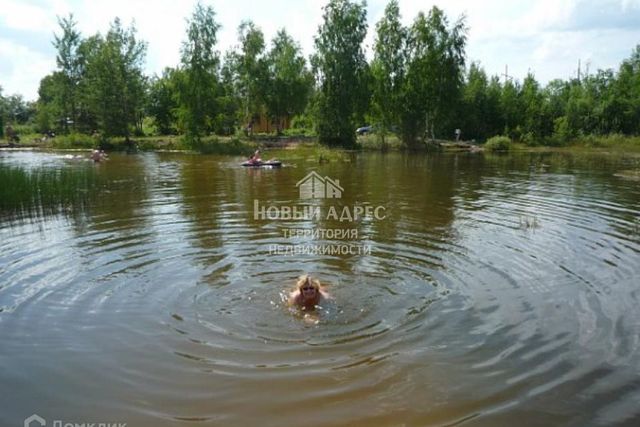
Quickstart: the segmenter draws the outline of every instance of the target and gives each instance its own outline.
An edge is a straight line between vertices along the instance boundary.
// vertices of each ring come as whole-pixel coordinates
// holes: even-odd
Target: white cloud
[[[37,91],[40,79],[49,73],[55,66],[55,57],[48,57],[19,44],[5,40],[0,40],[0,58],[10,58],[11,63],[11,67],[7,70],[2,69],[2,77],[0,80],[0,86],[2,86],[4,95],[16,93],[20,93],[28,99],[35,99],[37,96]],[[32,90],[33,92],[26,90],[15,90],[18,88],[26,88]],[[5,86],[6,82],[10,83]]]
[[[640,11],[640,0],[565,0],[511,1],[489,0],[480,2],[469,0],[430,1],[418,0],[399,0],[404,23],[409,24],[420,10],[427,12],[436,3],[452,21],[464,12],[470,29],[467,48],[468,59],[482,62],[489,74],[503,73],[505,64],[509,65],[510,73],[522,79],[530,68],[543,83],[555,77],[566,78],[574,73],[579,58],[591,61],[591,69],[615,66],[628,55],[640,38],[640,28],[629,25],[629,19],[619,16]],[[106,31],[114,17],[118,15],[126,26],[134,19],[140,38],[148,42],[147,73],[159,73],[165,67],[178,64],[180,47],[185,33],[185,20],[190,16],[196,1],[159,0],[152,2],[141,0],[84,1],[78,0],[4,0],[0,12],[0,53],[5,62],[0,67],[0,81],[5,93],[23,93],[27,99],[36,99],[39,80],[55,68],[55,52],[51,44],[53,33],[58,31],[56,16],[65,16],[72,11],[84,36]],[[325,0],[273,0],[268,2],[255,0],[205,0],[203,4],[212,4],[223,27],[219,34],[218,50],[222,53],[237,44],[237,27],[243,19],[251,19],[264,31],[267,44],[279,28],[284,27],[301,45],[307,57],[313,50],[313,38],[322,19],[322,10]],[[368,0],[370,30],[364,44],[372,46],[375,24],[382,16],[387,0]],[[606,17],[606,23],[593,18],[600,16]]]
[[[30,4],[11,0],[6,0],[0,8],[0,19],[7,28],[22,30],[31,30],[34,28],[50,28],[52,24],[55,24],[55,16],[52,17],[45,8]]]

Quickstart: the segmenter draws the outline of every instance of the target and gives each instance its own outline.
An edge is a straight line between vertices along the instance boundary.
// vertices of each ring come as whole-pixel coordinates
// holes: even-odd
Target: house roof
[[[315,178],[320,180],[324,184],[328,183],[341,191],[344,191],[344,188],[340,185],[338,180],[334,180],[328,177],[323,177],[316,172],[317,171],[312,171],[296,183],[296,187],[298,187],[311,179]]]
[[[320,180],[324,183],[325,179],[315,171],[312,171],[296,183],[296,187],[300,186],[302,184],[310,179],[314,178],[314,177]]]
[[[325,180],[329,183],[336,187],[337,188],[341,191],[344,191],[344,188],[341,186],[340,185],[337,180],[332,180],[331,178],[327,177],[325,177]]]

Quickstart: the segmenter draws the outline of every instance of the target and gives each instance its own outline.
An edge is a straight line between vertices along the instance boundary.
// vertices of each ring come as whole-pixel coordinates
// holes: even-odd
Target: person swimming
[[[305,274],[299,278],[296,284],[296,289],[290,293],[288,303],[292,306],[297,306],[306,310],[311,310],[324,301],[331,298],[319,281],[307,274]]]
[[[108,159],[108,157],[104,150],[99,150],[95,149],[90,156],[90,159],[97,163]]]

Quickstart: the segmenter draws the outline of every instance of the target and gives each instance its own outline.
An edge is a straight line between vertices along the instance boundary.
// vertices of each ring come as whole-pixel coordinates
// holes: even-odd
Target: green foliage
[[[217,137],[213,136],[213,137],[204,138],[198,146],[197,151],[203,154],[235,155],[240,155],[247,156],[251,154],[255,151],[255,146],[247,142],[244,142],[237,138],[232,138],[226,141],[222,141]]]
[[[9,125],[19,125],[28,123],[36,116],[36,105],[33,103],[25,101],[22,95],[16,94],[9,96],[2,96],[2,89],[0,85],[0,123],[2,128]]]
[[[437,134],[442,134],[446,128],[450,128],[455,114],[456,101],[460,98],[463,79],[463,69],[465,61],[466,27],[464,17],[460,18],[453,26],[449,27],[447,18],[441,10],[434,6],[426,17],[421,11],[409,29],[408,44],[408,62],[402,114],[401,118],[403,138],[408,147],[414,147],[419,137],[424,142],[427,135],[435,140]]]
[[[615,134],[634,135],[640,133],[640,44],[628,59],[621,64],[617,73],[613,70],[599,70],[594,74],[587,74],[569,81],[553,80],[542,89],[532,74],[527,75],[522,84],[510,79],[501,85],[495,76],[486,94],[500,94],[498,109],[478,107],[477,96],[467,96],[472,93],[477,94],[477,81],[472,65],[467,78],[463,103],[466,119],[463,129],[468,137],[483,139],[483,129],[477,126],[479,111],[492,111],[484,117],[491,135],[501,128],[510,138],[529,144],[566,145],[592,135],[594,140],[601,140],[602,135]]]
[[[381,151],[398,150],[406,147],[398,136],[391,134],[387,135],[383,140],[378,133],[366,135],[358,136],[357,140],[359,148],[366,150]]]
[[[128,138],[135,127],[136,133],[141,133],[146,80],[142,71],[146,50],[146,44],[136,39],[136,29],[132,26],[127,29],[123,28],[118,17],[113,21],[109,30],[104,37],[99,34],[83,39],[76,29],[76,23],[72,15],[58,21],[62,30],[62,35],[55,35],[54,42],[57,52],[58,71],[44,77],[40,82],[37,123],[41,132],[55,130],[58,134],[70,131],[91,132],[98,129],[104,136],[123,136]]]
[[[308,114],[301,114],[294,117],[291,122],[291,128],[296,129],[313,129],[313,118]]]
[[[497,134],[504,130],[504,126],[500,119],[500,109],[501,87],[497,76],[489,79],[483,69],[477,63],[472,63],[469,68],[462,94],[462,100],[459,109],[461,112],[457,126],[461,129],[463,139],[473,139],[484,140],[490,136]]]
[[[28,214],[42,215],[59,213],[71,206],[79,208],[87,205],[87,198],[99,185],[99,180],[92,168],[39,168],[28,170],[11,166],[2,166],[0,170],[0,180],[3,184],[0,188],[0,213],[9,212],[15,215]]]
[[[502,113],[502,120],[504,124],[504,131],[507,136],[514,139],[519,139],[521,133],[521,124],[523,120],[523,112],[524,108],[519,95],[521,88],[519,84],[508,79],[503,86],[500,101],[500,109]]]
[[[48,141],[47,145],[57,149],[90,149],[98,147],[100,141],[85,134],[73,133],[65,135],[58,135]]]
[[[13,128],[16,133],[21,136],[21,137],[27,135],[33,135],[38,133],[37,130],[36,126],[33,124],[27,123],[29,124],[17,124],[13,125]]]
[[[176,113],[178,107],[177,100],[178,96],[177,91],[177,71],[168,67],[163,70],[162,76],[153,78],[149,86],[147,113],[154,119],[154,123],[158,133],[163,135],[176,134],[177,132],[176,124],[177,120]]]
[[[566,116],[557,117],[554,121],[553,142],[557,145],[564,145],[574,138],[575,136],[569,126],[569,124]]]
[[[181,71],[178,75],[178,115],[183,127],[188,144],[195,148],[199,147],[202,136],[210,131],[216,114],[216,96],[218,75],[219,57],[218,52],[214,50],[217,40],[217,35],[220,25],[215,20],[215,12],[211,6],[205,7],[198,3],[188,24],[187,33],[187,39],[183,44],[181,54]]]
[[[484,145],[485,150],[496,152],[497,151],[508,151],[511,147],[511,139],[505,136],[494,136],[487,141]]]
[[[282,131],[281,121],[303,112],[307,104],[313,82],[313,76],[306,68],[306,64],[299,45],[282,29],[277,33],[272,42],[272,47],[267,56],[268,78],[265,101],[269,117],[277,124],[278,134]]]
[[[318,163],[343,162],[351,162],[351,157],[348,152],[342,150],[330,149],[324,146],[319,146],[313,155],[312,159]]]
[[[45,133],[53,129],[54,117],[53,109],[49,105],[43,104],[38,107],[36,118],[36,127],[39,133]]]
[[[96,117],[99,130],[107,137],[114,136],[122,136],[129,139],[133,127],[141,129],[142,114],[144,102],[145,85],[146,81],[142,71],[143,64],[146,52],[146,43],[136,40],[136,30],[133,26],[128,29],[123,28],[118,17],[113,22],[106,36],[96,38],[88,57],[86,74],[87,100],[89,109]]]
[[[367,30],[365,3],[354,0],[329,0],[324,9],[323,22],[316,35],[310,73],[298,43],[281,29],[267,47],[261,30],[249,21],[240,24],[238,49],[226,53],[222,65],[215,47],[220,26],[212,8],[198,4],[188,22],[179,65],[150,80],[150,85],[142,72],[147,45],[136,38],[135,28],[124,29],[116,17],[107,35],[82,36],[73,15],[58,19],[60,29],[54,36],[57,70],[41,79],[37,103],[26,102],[20,95],[3,95],[0,87],[0,137],[8,125],[20,132],[20,126],[28,126],[28,133],[55,131],[57,135],[100,132],[101,136],[123,138],[151,133],[184,135],[190,147],[198,150],[206,135],[241,135],[246,125],[265,115],[286,135],[317,135],[323,144],[353,146],[356,142],[355,129],[364,124],[375,124],[377,142],[364,138],[365,146],[387,147],[386,137],[398,132],[406,147],[413,148],[431,138],[454,138],[454,129],[461,129],[463,140],[482,140],[499,133],[526,145],[608,144],[622,139],[605,135],[640,135],[640,44],[616,69],[602,70],[567,80],[553,80],[543,87],[531,73],[522,80],[490,76],[475,62],[465,69],[466,26],[464,16],[450,25],[443,11],[434,6],[427,14],[419,13],[408,27],[402,25],[398,0],[390,0],[376,29],[371,66],[366,63],[362,44]],[[72,135],[63,145],[75,146],[77,137]],[[291,130],[282,130],[282,124],[291,118]]]
[[[225,55],[223,65],[221,68],[218,103],[219,111],[216,117],[216,133],[223,135],[232,135],[239,129],[242,118],[239,113],[241,106],[241,100],[236,90],[237,79],[236,70],[237,72],[236,56],[233,51],[228,51]]]
[[[532,74],[528,74],[524,81],[521,94],[523,113],[524,117],[523,124],[523,133],[531,135],[531,139],[536,136],[541,137],[550,135],[553,128],[553,123],[548,117],[541,91],[538,83]]]
[[[60,71],[55,76],[49,88],[51,97],[56,92],[57,114],[62,119],[60,125],[65,131],[69,131],[69,124],[75,130],[78,117],[80,100],[80,95],[78,91],[79,84],[83,76],[83,69],[85,65],[85,59],[80,54],[80,47],[82,40],[79,31],[76,29],[77,23],[71,13],[67,18],[58,18],[58,22],[62,31],[61,35],[54,35],[54,46],[57,51],[56,62]]]
[[[0,138],[4,136],[5,114],[6,116],[6,101],[2,94],[2,86],[0,86]]]
[[[261,114],[265,102],[268,82],[268,65],[265,56],[265,44],[263,32],[250,21],[243,21],[240,26],[238,32],[240,47],[240,52],[235,54],[235,71],[237,79],[236,86],[240,100],[241,110],[241,122],[247,124],[251,123]]]
[[[182,137],[161,135],[159,136],[148,136],[136,139],[135,141],[137,149],[143,151],[163,150],[180,151],[189,149],[183,144]]]
[[[314,126],[313,117],[309,114],[304,114],[304,113],[293,117],[290,128],[284,131],[284,135],[297,136],[316,136],[316,131],[315,133]]]
[[[373,82],[372,107],[372,115],[379,129],[380,136],[384,140],[386,133],[395,125],[399,125],[403,103],[403,88],[405,81],[407,54],[407,29],[402,26],[399,8],[396,0],[391,0],[385,9],[385,15],[378,23],[376,27],[377,34],[374,49],[374,57],[371,67]]]
[[[356,3],[345,0],[331,0],[324,8],[323,22],[315,39],[316,53],[312,61],[319,85],[317,112],[317,128],[320,142],[324,144],[350,146],[355,144],[355,130],[368,105],[369,93],[367,85],[368,81],[368,68],[365,58],[362,43],[366,35],[367,27],[365,2]]]

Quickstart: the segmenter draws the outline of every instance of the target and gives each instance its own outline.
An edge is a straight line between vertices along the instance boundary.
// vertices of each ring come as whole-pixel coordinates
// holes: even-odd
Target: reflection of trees
[[[224,172],[217,168],[215,164],[209,161],[210,157],[188,156],[182,161],[180,170],[181,180],[181,188],[183,199],[183,212],[185,216],[191,219],[191,228],[198,240],[199,246],[204,249],[218,248],[221,244],[218,215],[226,202],[226,185],[224,178]]]
[[[81,238],[74,243],[82,249],[79,253],[86,268],[92,269],[97,265],[109,264],[108,271],[112,273],[137,268],[130,260],[148,252],[146,246],[152,238],[147,216],[142,205],[148,197],[146,170],[142,156],[129,156],[113,154],[107,163],[91,164],[100,183],[92,192],[90,209],[85,217],[77,218],[73,223],[75,233]]]
[[[373,204],[382,204],[387,206],[387,219],[373,223],[372,228],[378,238],[383,240],[397,239],[400,233],[409,229],[413,232],[430,234],[438,238],[445,238],[453,219],[453,196],[455,191],[457,166],[456,158],[452,156],[401,154],[390,154],[388,155],[373,155],[365,161],[360,172],[350,172],[356,175],[353,180],[357,194],[361,200]]]
[[[146,217],[142,205],[148,196],[148,188],[146,168],[141,156],[114,155],[108,163],[95,165],[95,173],[99,176],[101,184],[95,191],[95,200],[92,205],[89,227],[97,231],[117,231],[123,235],[130,234],[134,229],[143,230],[146,226]]]
[[[336,245],[343,244],[384,243],[392,246],[406,238],[408,234],[424,236],[428,239],[445,239],[450,237],[450,226],[453,220],[453,196],[455,189],[454,159],[449,156],[418,156],[398,154],[388,154],[384,155],[369,153],[354,157],[352,162],[334,162],[322,165],[299,162],[295,168],[286,168],[281,171],[261,171],[264,173],[244,173],[242,181],[247,185],[241,189],[243,204],[248,212],[247,216],[256,228],[263,227],[278,228],[281,236],[283,228],[357,230],[358,241],[336,239],[321,241],[310,239],[294,239],[286,244],[331,244]],[[324,215],[332,205],[340,213],[344,207],[365,206],[385,206],[386,219],[363,218],[353,221],[341,221],[323,217],[318,220],[276,221],[252,221],[253,198],[259,199],[261,204],[286,205],[305,205],[320,206]],[[324,176],[339,180],[344,192],[340,199],[299,200],[296,182],[313,170]],[[322,256],[316,257],[323,263],[328,263],[341,270],[350,270],[363,256],[356,254],[342,254],[334,257]]]

